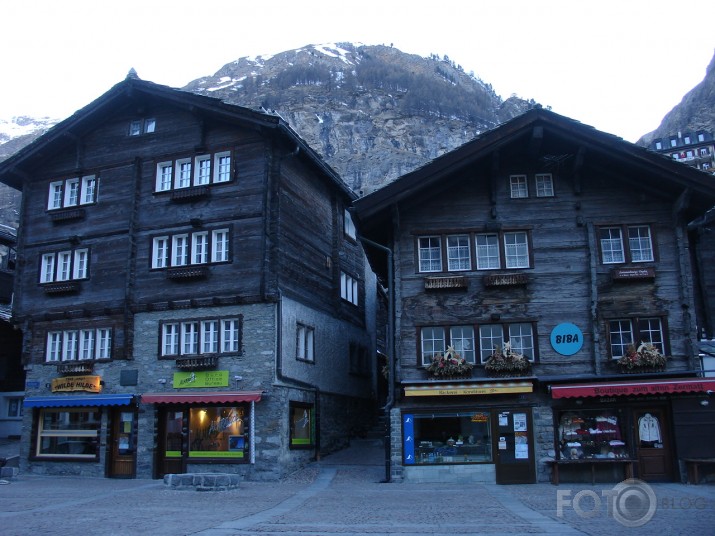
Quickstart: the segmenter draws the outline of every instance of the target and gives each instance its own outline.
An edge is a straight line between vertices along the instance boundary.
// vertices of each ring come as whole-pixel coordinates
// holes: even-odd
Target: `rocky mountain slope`
[[[637,144],[647,146],[655,139],[675,134],[688,132],[693,133],[699,130],[703,130],[715,133],[715,54],[706,70],[706,74],[704,80],[685,95],[680,103],[673,108],[664,118],[657,129],[645,135],[638,140]]]
[[[514,97],[504,101],[489,86],[445,57],[432,56],[427,58],[402,52],[390,46],[369,46],[341,43],[324,45],[311,45],[272,56],[244,57],[226,65],[213,75],[193,81],[182,89],[220,98],[231,103],[275,112],[290,124],[343,178],[350,188],[359,192],[370,191],[475,137],[479,133],[520,114],[534,104]]]

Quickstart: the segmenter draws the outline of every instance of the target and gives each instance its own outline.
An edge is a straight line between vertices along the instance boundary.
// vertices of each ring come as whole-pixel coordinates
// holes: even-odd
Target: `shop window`
[[[249,461],[249,441],[247,416],[248,412],[245,406],[231,407],[215,406],[217,407],[192,407],[189,411],[189,458],[197,459],[206,458],[220,458],[224,460],[232,460]]]
[[[37,442],[35,450],[35,455],[40,458],[63,458],[96,459],[98,455],[98,436],[101,420],[101,415],[98,408],[78,408],[74,409],[60,408],[44,408],[39,411],[37,423]]]
[[[560,412],[558,419],[558,426],[557,449],[561,459],[611,459],[630,458],[625,438],[623,417],[620,410],[609,409],[607,410],[587,410]]]
[[[415,449],[414,458],[414,463],[427,465],[436,464],[462,464],[492,462],[492,442],[490,428],[491,417],[489,411],[464,411],[466,412],[413,414],[413,433]],[[406,460],[407,464],[413,460]]]
[[[290,415],[290,448],[298,449],[303,448],[312,448],[315,444],[314,405],[291,402],[289,411]]]

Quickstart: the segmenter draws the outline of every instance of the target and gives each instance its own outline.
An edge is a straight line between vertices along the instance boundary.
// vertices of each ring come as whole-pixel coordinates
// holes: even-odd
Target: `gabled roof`
[[[489,157],[520,140],[530,143],[536,138],[557,138],[564,147],[573,147],[573,152],[590,163],[616,170],[623,176],[630,177],[635,188],[649,191],[675,199],[682,196],[689,206],[688,214],[695,216],[703,213],[715,204],[715,179],[708,174],[626,141],[616,136],[599,131],[590,126],[541,108],[534,108],[512,120],[484,133],[473,140],[409,173],[380,189],[354,202],[354,208],[362,231],[369,235],[369,230],[383,229],[389,218],[390,206],[420,198],[427,193],[439,190],[449,178],[461,170]]]
[[[247,125],[274,132],[288,143],[295,146],[318,170],[329,178],[351,200],[356,196],[343,182],[334,170],[279,116],[227,103],[215,98],[196,94],[139,79],[131,70],[127,77],[104,94],[60,123],[56,125],[43,135],[4,161],[0,163],[0,182],[18,190],[22,189],[23,178],[27,175],[26,169],[31,167],[37,158],[43,158],[67,146],[105,120],[107,115],[127,102],[139,96],[158,98],[178,107],[218,118],[224,121],[243,125]]]

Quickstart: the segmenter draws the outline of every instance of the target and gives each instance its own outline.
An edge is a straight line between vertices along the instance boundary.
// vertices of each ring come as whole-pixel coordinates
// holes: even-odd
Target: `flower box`
[[[495,377],[509,377],[530,375],[532,366],[530,361],[522,354],[512,350],[510,342],[505,342],[502,348],[496,346],[494,352],[489,358],[485,364],[485,370],[488,376]]]
[[[637,349],[632,345],[629,345],[624,356],[620,357],[616,362],[621,373],[630,374],[661,372],[666,369],[667,358],[661,354],[655,346],[649,343],[641,342]]]
[[[446,352],[435,354],[431,359],[431,363],[426,369],[431,376],[436,379],[447,379],[462,378],[466,376],[471,376],[473,365],[460,356],[452,346],[449,346]]]

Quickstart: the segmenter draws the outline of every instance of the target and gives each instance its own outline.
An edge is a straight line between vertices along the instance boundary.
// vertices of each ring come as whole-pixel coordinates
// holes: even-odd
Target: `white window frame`
[[[212,233],[211,262],[217,263],[222,262],[228,262],[230,259],[230,231],[226,228],[213,230]]]
[[[193,321],[181,322],[181,348],[180,350],[182,355],[197,355],[199,352],[199,327],[198,322]]]
[[[173,162],[169,161],[157,163],[155,190],[157,192],[162,192],[171,191],[173,184],[173,175],[174,169]]]
[[[52,331],[47,333],[47,341],[45,358],[46,362],[59,362],[62,357],[62,331]]]
[[[213,183],[221,183],[230,182],[232,173],[231,151],[218,152],[214,155],[213,178]]]
[[[212,175],[212,162],[211,155],[201,155],[195,157],[194,170],[195,170],[194,183],[195,186],[208,185],[211,183]]]
[[[68,330],[63,332],[62,353],[62,361],[77,361],[78,341],[78,332],[74,330]]]
[[[554,197],[554,192],[553,177],[551,173],[537,173],[535,176],[536,197]]]
[[[201,232],[192,233],[192,237],[191,250],[192,248],[191,261],[192,264],[207,264],[209,256],[209,248],[208,231]]]
[[[314,362],[315,358],[315,328],[308,326],[304,324],[298,323],[296,327],[296,359],[301,361]]]
[[[497,346],[501,347],[504,342],[504,332],[502,324],[483,324],[479,326],[479,343],[480,359],[481,363],[485,363],[493,353]]]
[[[180,344],[179,336],[180,330],[180,326],[178,322],[174,322],[170,323],[166,323],[162,324],[161,355],[164,356],[179,356]]]
[[[446,333],[446,328],[441,326],[425,326],[420,329],[421,366],[426,366],[430,365],[434,356],[438,354],[444,354],[447,348]]]
[[[350,213],[346,208],[344,211],[344,234],[355,241],[357,237],[357,231]]]
[[[205,320],[201,322],[201,348],[203,354],[213,354],[218,353],[219,347],[219,321],[215,319],[210,320]]]
[[[221,335],[222,339],[220,343],[222,353],[234,353],[239,351],[240,347],[240,321],[236,318],[231,318],[229,319],[221,319]]]
[[[471,257],[470,236],[467,234],[460,234],[458,235],[449,235],[446,237],[447,257],[447,267],[448,271],[467,271],[471,269]],[[453,244],[456,239],[457,243]]]
[[[171,254],[171,266],[187,266],[189,263],[189,234],[178,234],[176,235],[172,235],[171,240],[171,245],[172,249]]]
[[[358,281],[350,275],[344,272],[341,272],[341,298],[349,302],[354,305],[358,306],[358,294],[359,288]]]
[[[476,250],[476,256],[477,270],[484,270],[501,269],[500,241],[498,233],[480,233],[475,236]]]
[[[79,204],[80,196],[80,180],[76,177],[77,178],[66,179],[65,184],[63,206],[66,207],[76,206]]]
[[[93,329],[83,329],[79,331],[79,349],[78,360],[91,360],[95,358],[95,343],[96,331]]]
[[[88,275],[89,250],[86,248],[81,249],[74,250],[74,258],[72,272],[72,278],[76,280],[82,279],[86,279]]]
[[[183,158],[181,159],[177,159],[175,163],[175,169],[174,176],[175,180],[174,185],[174,189],[180,189],[189,188],[192,183],[192,158]]]
[[[507,269],[523,269],[531,267],[530,266],[529,237],[527,231],[505,231],[503,235],[504,251],[505,265]],[[514,242],[510,241],[514,238]],[[520,240],[523,236],[523,241]]]
[[[443,272],[442,259],[441,237],[437,235],[419,236],[417,241],[418,249],[418,264],[419,272],[424,273]]]
[[[158,269],[166,268],[169,266],[170,244],[169,236],[161,236],[159,237],[154,237],[152,244],[152,269]]]
[[[96,175],[90,175],[82,177],[82,184],[80,205],[81,203],[83,205],[95,203],[97,200],[97,191],[98,181]]]
[[[49,184],[48,209],[49,210],[59,209],[63,207],[63,202],[64,196],[63,192],[64,186],[64,181],[54,181]]]
[[[654,257],[653,244],[651,230],[649,225],[627,225],[628,237],[628,245],[631,262],[635,263],[646,262],[654,262]],[[636,236],[632,235],[635,231]]]
[[[134,120],[130,122],[129,131],[129,136],[133,137],[134,136],[138,136],[142,134],[142,120]]]
[[[529,196],[528,184],[527,175],[520,174],[516,175],[510,175],[510,198],[515,199],[528,198]]]
[[[476,357],[474,341],[474,327],[470,325],[457,325],[450,327],[450,344],[460,356],[474,365]]]
[[[72,277],[72,251],[60,251],[57,256],[56,281],[69,281]]]
[[[96,359],[111,359],[112,343],[112,332],[111,328],[98,328],[96,338]]]

